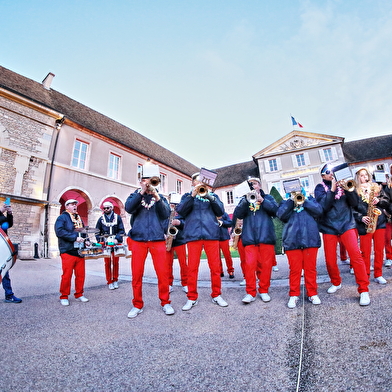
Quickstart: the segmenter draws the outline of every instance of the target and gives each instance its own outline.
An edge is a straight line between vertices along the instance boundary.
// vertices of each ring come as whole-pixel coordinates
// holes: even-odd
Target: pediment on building
[[[320,134],[308,132],[304,132],[295,130],[280,139],[252,156],[255,159],[260,159],[268,156],[285,153],[285,152],[296,151],[300,150],[307,149],[318,146],[329,145],[333,143],[342,143],[344,140],[344,138],[336,136]]]

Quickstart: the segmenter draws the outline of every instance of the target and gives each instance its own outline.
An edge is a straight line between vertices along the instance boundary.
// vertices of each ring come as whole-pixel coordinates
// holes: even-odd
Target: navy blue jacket
[[[131,229],[128,234],[132,240],[141,242],[154,241],[164,241],[167,228],[166,221],[170,215],[170,207],[163,195],[159,194],[160,200],[152,205],[149,209],[142,205],[142,200],[147,205],[149,205],[153,197],[151,194],[147,194],[141,195],[140,190],[137,190],[127,198],[125,205],[125,209],[128,213],[132,214],[130,224],[131,222]]]
[[[317,201],[323,208],[323,215],[319,218],[318,223],[319,230],[321,233],[335,235],[341,235],[347,231],[356,228],[356,223],[353,214],[353,208],[358,207],[359,198],[357,192],[353,191],[353,192],[344,191],[344,194],[339,199],[335,199],[335,194],[339,191],[331,192],[331,181],[322,180],[329,190],[327,192],[322,184],[318,184],[315,189],[315,197]]]
[[[210,192],[209,195],[213,198],[210,200],[197,196],[193,198],[190,192],[183,195],[179,204],[176,209],[179,214],[185,219],[184,232],[184,237],[186,242],[201,240],[219,240],[219,226],[217,218],[224,214],[224,207],[218,196],[214,193]]]
[[[256,211],[252,211],[250,203],[247,201],[246,196],[242,197],[234,212],[234,216],[239,219],[243,219],[243,225],[241,238],[244,246],[250,245],[267,244],[274,245],[276,241],[275,231],[272,217],[275,217],[278,209],[278,205],[272,196],[265,194],[261,189],[260,193],[264,200],[260,205],[260,208]]]
[[[309,248],[319,248],[321,245],[321,240],[317,225],[316,218],[320,217],[323,211],[321,206],[313,197],[309,196],[302,205],[303,209],[299,212],[294,210],[294,201],[290,199],[282,201],[277,212],[277,216],[281,221],[285,223],[283,231],[283,246],[285,251],[290,250]]]
[[[100,236],[105,235],[105,234],[109,235],[111,227],[112,227],[112,234],[110,235],[114,235],[118,243],[123,243],[123,234],[125,234],[125,230],[121,216],[116,214],[112,211],[110,215],[104,213],[98,220],[96,224],[96,228],[100,230],[99,235],[96,236],[98,242],[102,242]],[[117,215],[117,224],[110,226],[106,226],[104,222],[111,223],[115,220],[115,215]]]
[[[230,239],[229,228],[231,228],[233,224],[233,223],[228,214],[225,212],[221,218],[222,219],[218,219],[223,222],[222,223],[219,229],[220,232],[219,241],[225,241]]]
[[[71,255],[81,257],[78,253],[78,248],[74,248],[74,243],[76,239],[80,233],[76,232],[70,214],[66,210],[56,219],[55,226],[55,232],[58,239],[58,245],[60,254],[66,253]],[[81,234],[82,238],[86,238],[86,234]]]

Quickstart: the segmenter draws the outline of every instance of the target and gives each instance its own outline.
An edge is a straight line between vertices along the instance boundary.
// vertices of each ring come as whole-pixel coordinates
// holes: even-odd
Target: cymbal
[[[80,228],[76,228],[75,231],[81,233],[99,233],[99,229],[93,228],[91,228],[87,226],[86,227]]]

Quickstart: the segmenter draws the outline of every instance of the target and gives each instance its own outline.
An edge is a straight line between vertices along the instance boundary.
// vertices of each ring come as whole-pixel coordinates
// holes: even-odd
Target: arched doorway
[[[77,209],[78,213],[83,221],[85,225],[88,225],[88,213],[89,207],[87,203],[88,198],[87,200],[86,194],[85,196],[83,192],[76,190],[68,190],[61,196],[60,200],[61,206],[60,213],[62,213],[65,209],[65,202],[70,199],[74,199],[78,201],[78,207]]]

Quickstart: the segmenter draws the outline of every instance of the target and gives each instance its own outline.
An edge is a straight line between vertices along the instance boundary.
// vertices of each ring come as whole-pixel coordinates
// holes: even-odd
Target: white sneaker
[[[381,276],[376,278],[375,277],[374,281],[380,284],[386,284],[388,283],[386,279]]]
[[[173,288],[170,284],[169,287],[169,293],[173,292]]]
[[[115,288],[113,283],[111,283],[108,285],[108,289],[110,290],[114,290]]]
[[[298,297],[296,296],[290,296],[287,306],[291,309],[295,308],[298,300]]]
[[[255,301],[256,297],[251,296],[250,294],[246,294],[246,295],[242,300],[242,302],[247,304],[252,302]]]
[[[334,293],[342,287],[341,284],[337,286],[333,285],[331,285],[331,286],[327,291],[327,293],[332,294]]]
[[[170,304],[165,304],[162,308],[165,314],[168,315],[173,315],[175,312],[173,308]]]
[[[352,268],[350,268],[350,274],[354,275],[354,269]]]
[[[360,295],[360,299],[359,304],[362,306],[366,306],[370,304],[370,300],[369,293],[367,292],[362,292]]]
[[[391,268],[392,264],[392,260],[387,259],[387,261],[386,259],[384,266],[385,264],[385,267]]]
[[[137,317],[137,315],[143,312],[143,308],[139,309],[140,308],[133,307],[130,312],[129,312],[127,317],[129,318],[133,318]]]
[[[228,304],[220,295],[214,298],[212,298],[212,302],[222,307],[227,307],[228,305]]]
[[[272,271],[276,272],[280,270],[279,269],[278,266],[273,266],[272,269]]]
[[[67,299],[60,299],[60,301],[61,305],[65,306],[69,306],[69,300]]]
[[[183,286],[182,289],[185,293],[188,293],[188,286]]]
[[[246,280],[244,279],[240,282],[240,286],[246,286]]]
[[[113,285],[114,289],[118,289],[119,288],[118,281],[114,281],[116,282],[113,282]]]
[[[317,305],[321,304],[321,301],[319,297],[317,296],[319,295],[315,295],[307,298],[310,300],[308,301],[312,302],[313,305]]]
[[[198,304],[198,301],[197,300],[193,301],[192,300],[188,300],[184,306],[182,308],[183,311],[187,311],[190,310],[190,309]]]
[[[350,260],[348,259],[344,260],[341,260],[341,263],[345,265],[350,265]]]
[[[81,296],[77,298],[75,298],[76,300],[84,303],[89,301],[89,299],[85,298],[87,297]]]
[[[370,271],[374,271],[374,268],[371,264],[370,269]]]
[[[268,293],[259,293],[259,295],[263,302],[269,302],[271,299]]]

